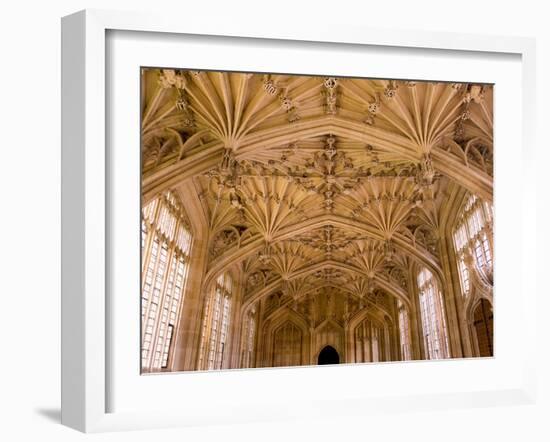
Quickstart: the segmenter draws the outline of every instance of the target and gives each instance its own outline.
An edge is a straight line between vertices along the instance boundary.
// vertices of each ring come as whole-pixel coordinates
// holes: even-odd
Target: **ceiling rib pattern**
[[[211,281],[224,270],[238,266],[246,273],[245,305],[280,292],[285,296],[283,307],[314,291],[332,290],[363,303],[382,306],[375,298],[380,290],[408,304],[409,269],[414,262],[427,267],[441,276],[438,247],[441,211],[449,192],[464,188],[491,202],[493,175],[492,87],[474,84],[359,79],[349,78],[147,69],[142,94],[142,139],[143,193],[145,202],[166,189],[194,188],[200,202],[209,240],[209,262],[205,281]]]

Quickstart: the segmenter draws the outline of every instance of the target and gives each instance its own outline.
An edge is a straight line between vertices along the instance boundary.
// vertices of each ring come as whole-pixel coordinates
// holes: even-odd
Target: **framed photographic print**
[[[337,415],[364,415],[375,409],[395,410],[532,402],[534,379],[532,353],[534,278],[526,265],[518,276],[517,261],[527,262],[527,249],[521,245],[533,239],[534,216],[525,189],[534,178],[524,173],[522,187],[505,178],[525,171],[532,160],[530,125],[534,50],[531,40],[332,28],[330,37],[312,26],[287,36],[273,29],[198,22],[184,28],[169,18],[86,10],[63,19],[63,422],[84,432]],[[510,232],[520,232],[520,242],[508,241]]]

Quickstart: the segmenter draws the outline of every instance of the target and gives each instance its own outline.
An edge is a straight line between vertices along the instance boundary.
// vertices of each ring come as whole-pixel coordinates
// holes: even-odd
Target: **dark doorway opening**
[[[491,304],[487,300],[483,299],[476,308],[474,312],[474,325],[477,337],[479,353],[481,357],[488,357],[493,356],[493,313]]]
[[[339,355],[337,351],[331,346],[326,346],[320,351],[318,358],[318,365],[339,364]]]

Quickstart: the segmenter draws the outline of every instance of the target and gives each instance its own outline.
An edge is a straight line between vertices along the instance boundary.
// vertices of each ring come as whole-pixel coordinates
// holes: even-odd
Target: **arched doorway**
[[[318,365],[339,364],[339,354],[332,346],[328,345],[323,348],[319,354],[318,359]]]
[[[493,356],[493,312],[491,304],[483,298],[478,304],[474,311],[474,321],[473,323],[476,334],[479,353],[479,356],[484,357],[488,357]]]

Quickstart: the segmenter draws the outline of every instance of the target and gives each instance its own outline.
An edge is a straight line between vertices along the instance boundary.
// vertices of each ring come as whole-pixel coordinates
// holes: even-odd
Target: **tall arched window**
[[[209,296],[206,301],[203,316],[203,323],[201,337],[201,344],[199,354],[199,369],[221,369],[223,365],[229,328],[231,309],[232,280],[229,274],[225,273],[218,277]]]
[[[249,368],[253,366],[254,356],[255,341],[256,329],[256,313],[254,309],[253,309],[248,312],[245,320],[242,341],[242,347],[241,368]]]
[[[275,331],[273,342],[273,361],[272,365],[275,367],[284,366],[297,366],[302,364],[302,354],[303,336],[302,332],[298,326],[288,320],[287,322]]]
[[[466,202],[459,216],[458,221],[453,232],[453,237],[462,292],[465,297],[469,294],[471,281],[468,266],[468,257],[472,258],[474,264],[487,282],[492,283],[493,268],[492,249],[493,209],[491,204],[471,195]]]
[[[449,350],[448,337],[443,299],[437,281],[432,273],[428,269],[424,268],[419,272],[417,277],[422,325],[426,355],[430,359],[440,359],[449,357]]]
[[[411,360],[411,351],[409,325],[409,320],[408,313],[405,307],[399,299],[397,302],[398,312],[399,326],[401,349],[401,356],[402,360]]]
[[[179,316],[187,274],[192,237],[184,216],[183,209],[174,193],[168,192],[147,204],[142,210],[141,238],[142,256],[142,284],[141,303],[142,325],[142,372],[158,371],[167,367],[171,345]]]
[[[358,325],[355,330],[355,342],[356,362],[378,362],[387,360],[386,349],[387,345],[385,329],[381,323],[372,321],[367,318]]]

